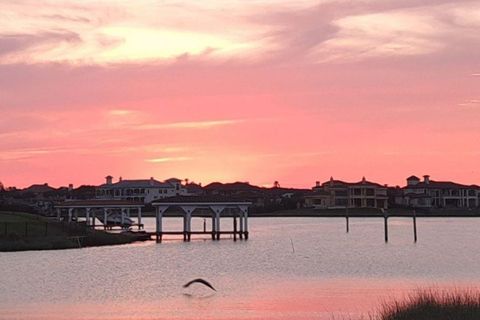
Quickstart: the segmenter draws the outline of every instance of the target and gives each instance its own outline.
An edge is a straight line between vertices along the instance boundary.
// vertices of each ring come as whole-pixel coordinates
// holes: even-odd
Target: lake
[[[478,288],[480,284],[480,219],[466,218],[418,218],[418,243],[413,243],[412,220],[403,218],[391,218],[389,224],[389,244],[384,243],[383,219],[350,218],[350,233],[345,233],[345,220],[340,218],[249,218],[250,239],[246,241],[196,239],[188,243],[171,239],[159,244],[149,242],[127,245],[67,250],[0,253],[0,319],[358,319],[376,311],[384,301],[403,297],[422,288],[454,289],[459,288]],[[197,284],[185,289],[181,287],[184,283],[199,277],[206,279],[216,288],[216,292]],[[179,228],[181,219],[169,218],[164,220],[164,230]],[[202,230],[203,219],[194,218],[193,229]],[[147,217],[144,221],[147,229],[154,229],[154,219]],[[231,220],[222,218],[222,228],[231,227]]]

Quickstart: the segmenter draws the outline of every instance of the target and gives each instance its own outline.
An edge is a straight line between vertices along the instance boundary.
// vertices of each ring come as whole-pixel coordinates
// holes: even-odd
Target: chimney
[[[154,177],[150,177],[150,185],[153,186],[154,184]]]
[[[362,179],[362,183],[365,183],[366,181],[366,179],[363,175]]]
[[[113,177],[109,175],[110,176],[105,177],[106,181],[107,186],[108,185],[111,185],[112,183],[112,181]]]
[[[320,181],[316,181],[316,187],[320,187]]]
[[[119,182],[121,182],[122,181],[122,177],[120,176],[119,178]]]
[[[424,177],[424,182],[425,184],[429,184],[430,182],[430,177],[431,176],[427,175],[422,176]]]
[[[69,184],[68,187],[68,191],[72,191],[73,189],[73,184]]]

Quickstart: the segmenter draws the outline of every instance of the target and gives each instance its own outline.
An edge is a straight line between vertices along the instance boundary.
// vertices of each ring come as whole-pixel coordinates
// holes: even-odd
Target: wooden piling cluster
[[[393,216],[389,216],[386,210],[382,210],[383,214],[384,226],[384,239],[385,243],[388,243],[389,239],[388,219]],[[411,218],[412,216],[413,227],[414,243],[416,243],[418,239],[417,234],[417,232],[416,211],[414,209]],[[346,233],[349,233],[350,228],[349,227],[349,218],[350,218],[348,209],[347,207],[345,212],[346,226]],[[400,217],[409,217],[407,216],[397,216]],[[367,216],[370,217],[375,217],[373,216]],[[368,217],[363,217],[366,218]]]

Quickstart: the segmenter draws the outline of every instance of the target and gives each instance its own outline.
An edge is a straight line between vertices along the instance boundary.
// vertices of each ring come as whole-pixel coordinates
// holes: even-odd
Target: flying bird
[[[189,287],[191,284],[196,283],[200,283],[210,288],[215,291],[217,290],[207,281],[203,279],[199,278],[198,278],[189,282],[182,286],[185,288]]]

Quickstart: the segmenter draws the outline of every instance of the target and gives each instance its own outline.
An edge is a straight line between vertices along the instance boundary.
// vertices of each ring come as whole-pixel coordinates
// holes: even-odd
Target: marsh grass
[[[472,290],[461,291],[457,290],[451,291],[423,290],[409,296],[404,300],[385,303],[382,306],[377,317],[371,317],[372,320],[376,319],[381,320],[480,320],[480,292]]]

